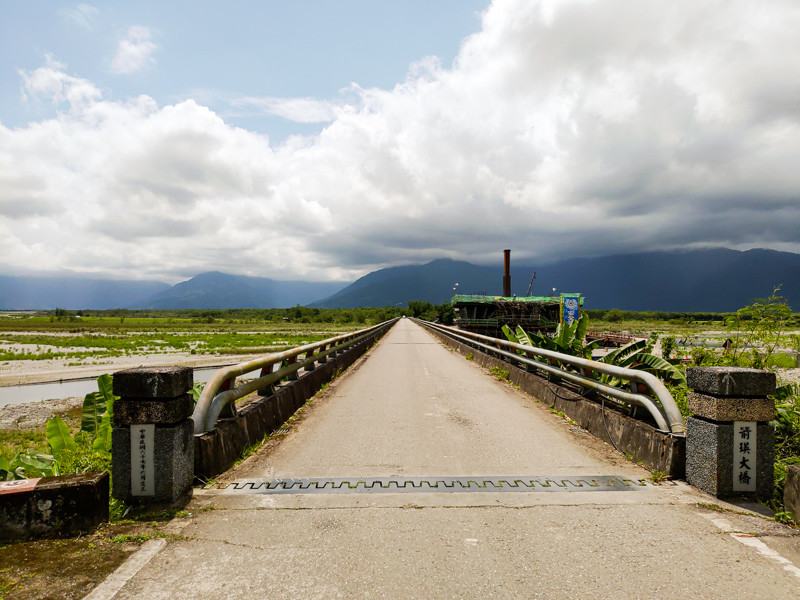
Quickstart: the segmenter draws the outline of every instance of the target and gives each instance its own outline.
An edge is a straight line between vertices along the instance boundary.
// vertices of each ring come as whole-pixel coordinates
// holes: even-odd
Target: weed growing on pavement
[[[565,413],[556,409],[551,407],[549,411],[565,420],[569,424],[574,426],[578,426],[578,423],[573,420]]]
[[[648,480],[655,484],[661,483],[670,479],[669,475],[665,472],[659,471],[657,470],[652,472]]]
[[[143,543],[152,539],[161,538],[175,538],[174,534],[169,534],[158,531],[149,532],[140,534],[122,534],[115,536],[109,540],[113,543],[126,543],[130,542],[137,543]]]
[[[508,381],[510,371],[499,366],[494,366],[490,368],[490,373],[494,376],[500,381]]]
[[[261,448],[263,444],[270,440],[271,436],[267,433],[261,440],[254,443],[243,450],[239,459],[235,461],[234,466],[237,466],[243,462],[248,458],[254,454]]]
[[[749,516],[761,518],[768,520],[772,520],[772,519],[761,514],[747,511],[724,507],[714,503],[699,502],[695,503],[695,507],[721,513],[728,513],[746,516]]]

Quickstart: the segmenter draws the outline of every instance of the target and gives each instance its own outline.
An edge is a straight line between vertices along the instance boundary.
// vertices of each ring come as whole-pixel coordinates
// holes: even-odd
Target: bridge
[[[286,410],[270,421],[273,435],[259,451],[195,492],[186,508],[193,516],[174,521],[171,539],[153,539],[89,596],[93,598],[377,598],[800,598],[800,543],[792,531],[741,506],[729,504],[681,481],[662,480],[546,403],[522,390],[524,377],[546,379],[518,368],[520,380],[483,367],[503,357],[490,351],[469,350],[464,341],[450,340],[408,318],[354,339],[359,357],[285,425]],[[336,341],[222,374],[199,404],[214,418],[195,416],[195,451],[222,453],[232,445],[237,451],[255,434],[242,432],[268,420],[256,407],[229,408],[234,399],[258,389],[277,406],[289,402],[280,399],[309,376],[339,368],[335,362],[348,354]],[[259,379],[239,386],[227,384],[236,373],[259,368]],[[546,385],[566,403],[578,403],[577,396],[551,379]],[[683,434],[646,424],[649,429],[669,439],[681,439]]]

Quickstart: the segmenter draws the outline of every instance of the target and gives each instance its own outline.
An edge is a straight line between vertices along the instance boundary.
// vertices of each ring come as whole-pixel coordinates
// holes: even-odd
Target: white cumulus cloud
[[[19,72],[23,80],[22,99],[27,99],[51,101],[55,105],[66,103],[73,109],[77,109],[88,106],[100,99],[102,95],[99,89],[90,81],[70,75],[65,72],[66,67],[50,55],[46,55],[46,66],[38,68],[31,72],[20,70]]]
[[[136,72],[155,62],[153,54],[157,48],[156,44],[151,40],[152,35],[149,28],[140,26],[131,26],[128,30],[126,37],[119,41],[117,51],[111,63],[111,71],[120,74],[128,74]]]
[[[231,101],[231,105],[235,108],[250,108],[260,112],[277,116],[299,123],[321,123],[333,121],[340,109],[336,104],[327,101],[310,98],[286,98],[264,97],[243,97]]]
[[[356,101],[344,105],[321,99],[248,99],[252,107],[301,122],[327,122],[323,132],[274,145],[264,136],[233,126],[195,100],[162,106],[146,95],[124,101],[106,101],[92,83],[69,73],[55,61],[23,76],[25,96],[65,106],[56,117],[11,130],[0,125],[0,237],[4,261],[20,268],[45,264],[82,272],[177,279],[211,269],[286,278],[349,279],[381,266],[446,257],[495,261],[501,248],[512,247],[518,260],[544,261],[568,257],[698,246],[769,247],[800,252],[800,103],[800,62],[789,58],[800,54],[800,6],[793,0],[666,0],[647,2],[636,0],[495,0],[483,16],[482,29],[465,40],[452,68],[424,58],[393,89],[354,89]]]

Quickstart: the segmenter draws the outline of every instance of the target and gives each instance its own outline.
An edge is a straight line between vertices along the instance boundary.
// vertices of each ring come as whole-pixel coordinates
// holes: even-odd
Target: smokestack
[[[511,297],[511,288],[510,265],[510,257],[511,249],[504,249],[504,266],[503,289],[503,297]]]

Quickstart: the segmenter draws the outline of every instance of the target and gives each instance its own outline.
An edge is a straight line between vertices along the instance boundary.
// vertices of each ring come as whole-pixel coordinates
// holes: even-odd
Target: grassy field
[[[322,311],[315,309],[286,309],[282,311],[158,311],[147,313],[140,311],[125,311],[126,315],[109,314],[119,311],[91,312],[82,314],[0,313],[0,362],[55,359],[68,361],[71,366],[84,360],[133,355],[184,353],[203,355],[229,354],[252,354],[274,352],[321,340],[368,326],[395,315],[383,315],[394,310],[365,309]]]
[[[56,335],[49,332],[34,332],[18,333],[0,332],[0,361],[24,360],[101,358],[128,355],[175,353],[206,354],[247,354],[275,351],[324,339],[356,328],[339,327],[322,330],[302,330],[295,327],[284,331],[272,331],[240,333],[234,330],[224,331],[183,331],[178,328],[171,330],[164,328],[160,331],[132,331],[116,330],[112,333],[92,333],[78,332]]]
[[[0,312],[0,363],[23,360],[65,360],[69,367],[90,360],[151,354],[184,353],[201,355],[234,354],[253,354],[277,351],[319,340],[381,322],[401,314],[426,318],[430,315],[415,315],[402,308],[318,309],[296,307],[285,309],[169,310],[54,311],[42,312]],[[700,350],[710,353],[718,352],[727,339],[736,334],[729,325],[735,313],[687,313],[622,311],[615,310],[588,310],[591,333],[618,332],[647,336],[654,332],[674,339],[675,355],[688,358]],[[795,366],[793,347],[800,325],[800,315],[795,314],[786,320],[785,340],[770,359],[768,366],[787,368]]]

